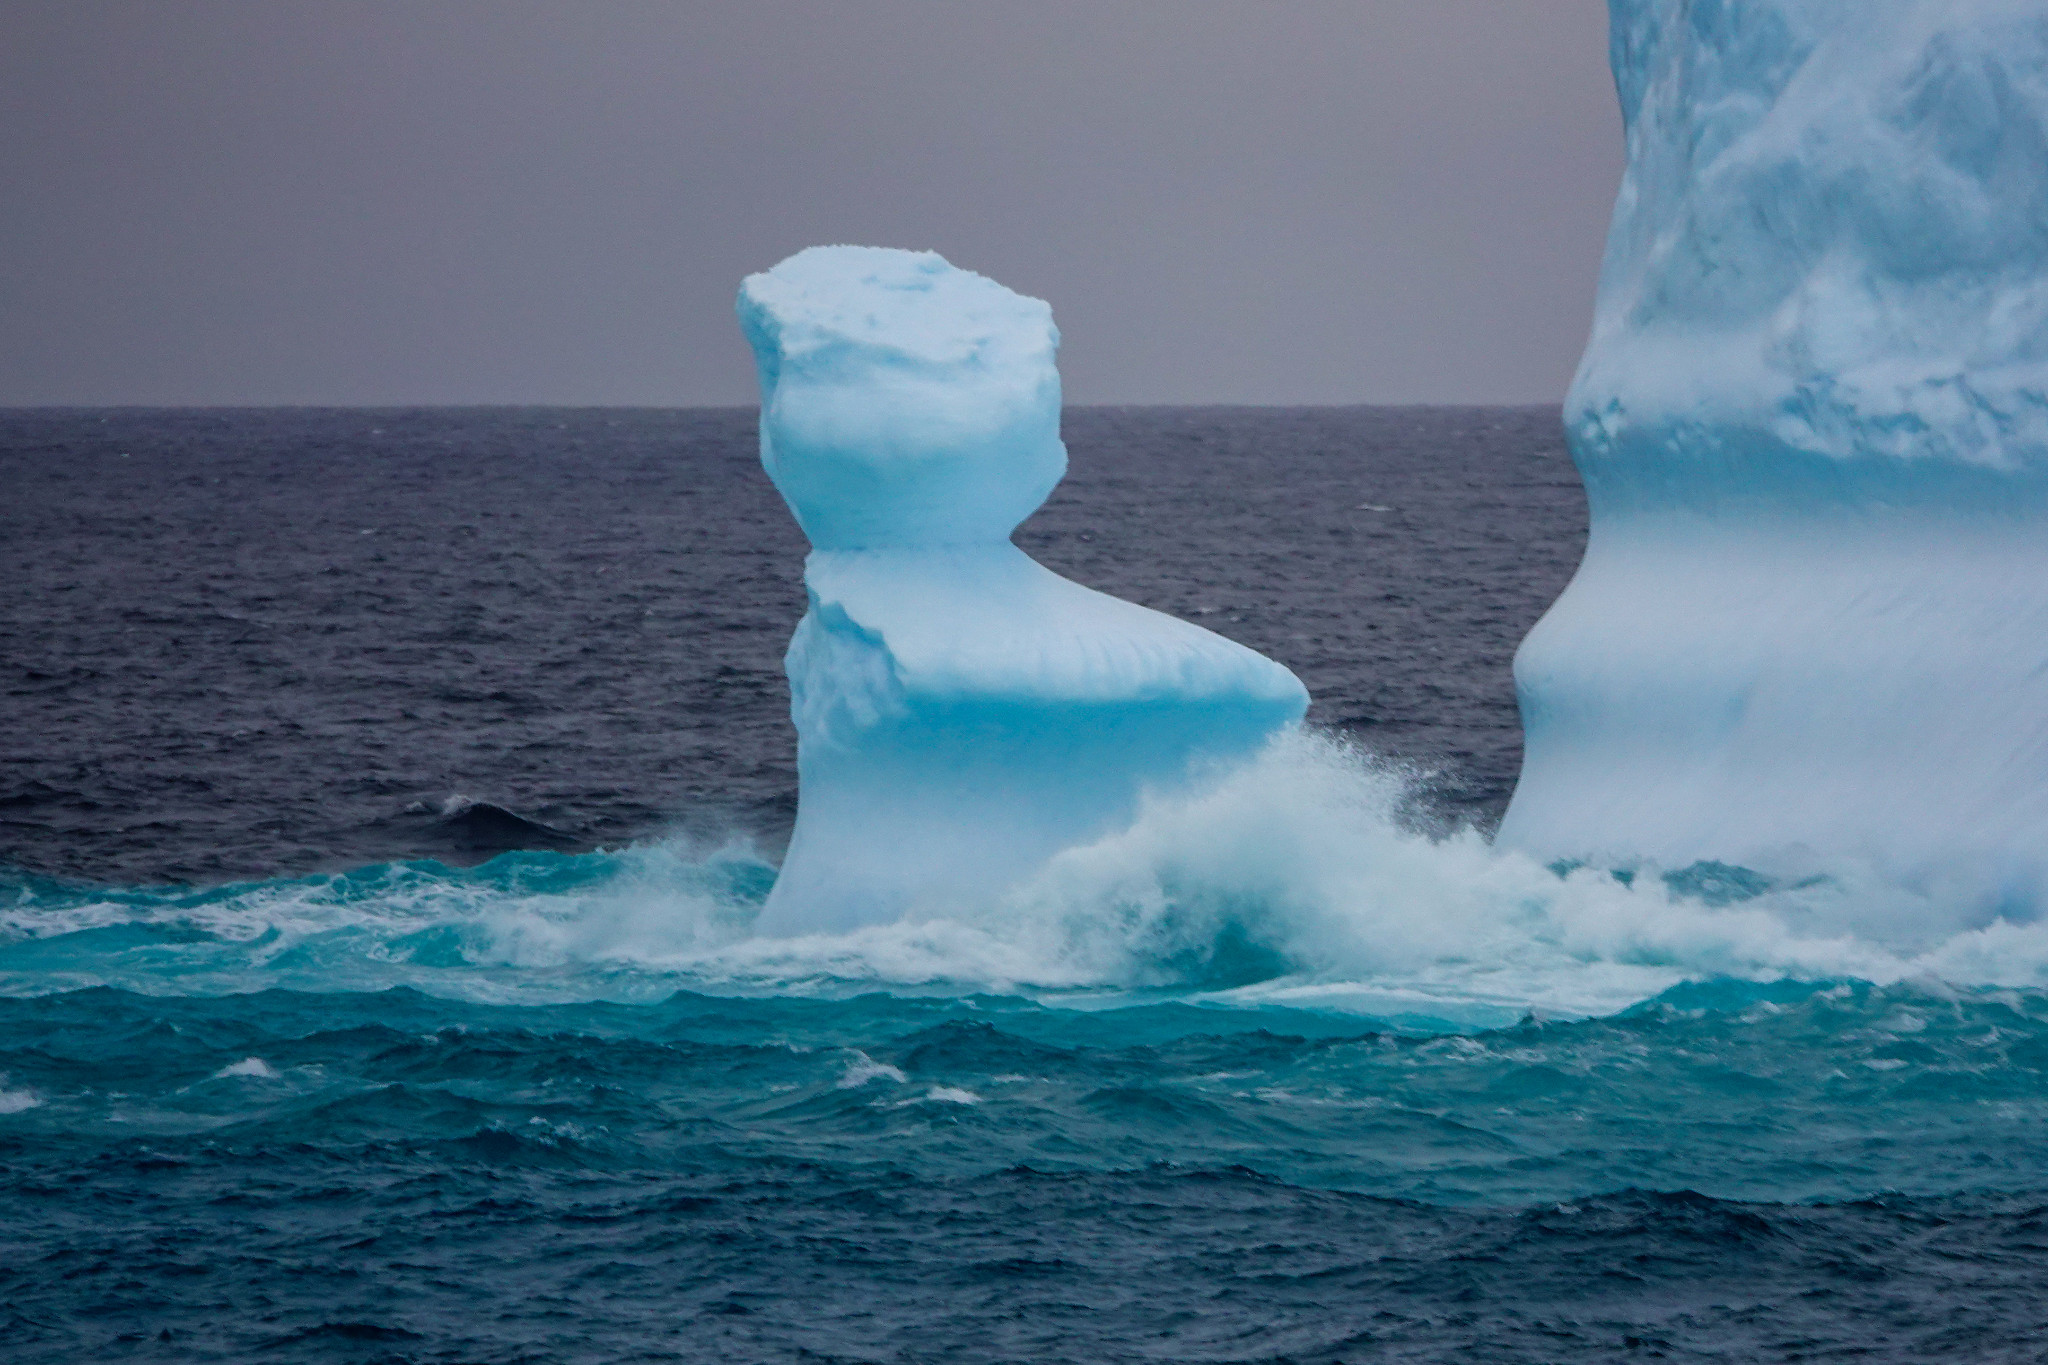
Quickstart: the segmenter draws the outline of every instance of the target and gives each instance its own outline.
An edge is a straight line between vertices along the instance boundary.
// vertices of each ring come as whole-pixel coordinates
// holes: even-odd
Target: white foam
[[[900,1084],[907,1082],[907,1076],[901,1069],[889,1064],[876,1062],[862,1051],[853,1050],[850,1061],[837,1083],[838,1089],[853,1089],[862,1087],[875,1080],[885,1080]]]
[[[1968,922],[1969,910],[1845,866],[1829,878],[1718,907],[1675,890],[1649,867],[1627,884],[1599,868],[1558,872],[1468,831],[1433,839],[1402,827],[1406,778],[1343,744],[1310,734],[1279,741],[1257,763],[1202,790],[1150,799],[1130,829],[1061,856],[1023,889],[990,902],[844,934],[742,939],[668,964],[706,983],[790,989],[808,985],[972,983],[996,989],[1185,988],[1214,975],[1232,950],[1285,964],[1282,974],[1216,995],[1382,1013],[1473,1003],[1577,1015],[1619,1009],[1689,977],[1899,980],[1917,976],[1969,985],[2048,986],[2048,925]]]
[[[1393,1015],[1495,1018],[1504,1010],[1576,1015],[1618,1010],[1683,980],[1723,976],[2048,988],[2048,924],[1975,919],[1971,901],[1886,882],[1865,868],[1836,867],[1828,878],[1717,906],[1679,892],[1646,867],[1628,885],[1596,867],[1559,873],[1468,831],[1433,839],[1402,826],[1411,779],[1330,738],[1307,734],[1277,742],[1246,768],[1202,786],[1147,797],[1129,828],[1061,855],[1020,889],[849,932],[766,938],[748,932],[765,869],[742,844],[706,847],[675,839],[613,853],[539,859],[535,880],[410,868],[258,886],[152,909],[112,898],[53,914],[15,907],[6,912],[43,930],[140,919],[206,925],[219,939],[160,947],[138,968],[119,954],[37,977],[41,990],[106,981],[153,990],[248,990],[268,985],[360,989],[402,983],[478,999],[657,999],[677,989],[839,993],[865,988],[1051,992],[1071,1004],[1118,1003],[1137,990]],[[899,1070],[854,1054],[844,1082],[908,1081]],[[749,868],[756,890],[740,897],[717,889],[731,867]]]
[[[278,1073],[263,1059],[253,1056],[224,1067],[215,1073],[215,1079],[238,1077],[261,1079],[274,1079]]]
[[[933,1086],[923,1096],[900,1102],[899,1107],[920,1103],[934,1103],[964,1105],[977,1105],[983,1102],[982,1097],[972,1091],[957,1087],[945,1086]]]

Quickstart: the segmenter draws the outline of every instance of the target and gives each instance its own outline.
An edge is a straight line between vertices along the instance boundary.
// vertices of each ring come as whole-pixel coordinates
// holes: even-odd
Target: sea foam
[[[1853,864],[1792,881],[1716,864],[1615,873],[1495,848],[1476,830],[1431,835],[1409,825],[1415,778],[1333,738],[1310,732],[1279,741],[1242,769],[1144,796],[1129,826],[1058,855],[1026,881],[878,925],[780,936],[753,932],[774,869],[745,839],[711,844],[676,838],[591,854],[514,853],[468,870],[420,862],[217,888],[108,891],[44,881],[16,882],[0,915],[0,989],[31,994],[96,983],[195,994],[276,986],[358,989],[403,985],[476,999],[651,999],[681,988],[721,992],[1024,991],[1083,1001],[1138,993],[1489,1023],[1530,1011],[1580,1016],[1615,1011],[1688,979],[1935,981],[1959,988],[2048,986],[2048,927],[1991,919]]]

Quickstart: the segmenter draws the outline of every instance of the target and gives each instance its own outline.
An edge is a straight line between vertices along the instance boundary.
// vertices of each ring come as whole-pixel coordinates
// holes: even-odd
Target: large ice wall
[[[1566,403],[1567,432],[1591,502],[1591,540],[1576,579],[1525,641],[1515,662],[1528,744],[1524,772],[1499,838],[1546,855],[1675,866],[1706,858],[1790,871],[1855,861],[1941,888],[1977,916],[2039,908],[2048,864],[2048,5],[2039,0],[1611,0],[1611,57],[1627,131],[1627,167],[1613,217],[1589,344]]]
[[[800,804],[788,855],[758,925],[765,934],[840,929],[988,899],[1062,849],[1097,837],[1133,817],[1141,792],[1244,757],[1305,714],[1306,690],[1286,668],[1201,628],[1087,589],[1038,566],[1008,539],[1064,475],[1056,333],[1048,307],[925,252],[832,246],[807,250],[744,282],[737,307],[761,378],[761,460],[813,546],[804,571],[809,605],[786,655],[799,750]]]

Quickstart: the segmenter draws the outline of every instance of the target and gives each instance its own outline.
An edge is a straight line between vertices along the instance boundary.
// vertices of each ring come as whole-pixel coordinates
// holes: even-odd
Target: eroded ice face
[[[2037,0],[1720,0],[1715,4],[1613,0],[1612,58],[1628,134],[1628,164],[1612,222],[1591,338],[1565,412],[1593,499],[1644,507],[1699,502],[1702,490],[1788,506],[1966,500],[1973,510],[2009,499],[1994,475],[2048,472],[2048,39],[2048,9]]]
[[[1066,471],[1066,451],[1058,436],[1061,393],[1055,358],[1059,338],[1048,306],[926,252],[835,245],[806,250],[743,282],[737,312],[756,357],[762,390],[761,438],[763,464],[815,548],[845,550],[1002,541],[1042,502]]]
[[[2048,916],[2048,212],[2048,6],[2028,0],[1613,0],[1613,61],[1629,142],[1588,348],[1564,411],[1592,513],[1588,553],[1570,588],[1526,639],[1515,663],[1526,729],[1524,771],[1499,839],[1530,852],[1597,863],[1713,861],[1806,876],[1860,863],[1936,896],[1962,924]]]
[[[1051,310],[929,253],[831,246],[808,250],[744,282],[738,311],[761,368],[763,463],[814,546],[804,573],[809,607],[786,656],[799,753],[800,803],[788,853],[756,928],[766,935],[831,931],[989,906],[1060,853],[1130,825],[1147,793],[1176,792],[1244,763],[1303,718],[1308,695],[1286,667],[1196,626],[1093,591],[1040,567],[1007,539],[1065,473]]]

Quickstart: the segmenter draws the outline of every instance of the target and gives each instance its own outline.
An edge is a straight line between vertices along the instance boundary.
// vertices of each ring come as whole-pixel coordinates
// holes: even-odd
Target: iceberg
[[[1589,498],[1592,534],[1576,578],[1521,645],[1515,667],[1526,738],[1525,767],[1497,839],[1547,858],[1680,867],[1710,860],[1792,875],[1851,863],[1943,896],[1969,920],[2037,915],[2048,874],[2048,10],[2037,0],[1611,0],[1611,61],[1626,128],[1627,160],[1603,263],[1590,340],[1565,404],[1567,434]]]
[[[1245,760],[1305,715],[1307,691],[1287,668],[1199,627],[1087,589],[1036,564],[1009,540],[1066,472],[1051,309],[929,253],[841,246],[809,249],[743,282],[737,312],[759,368],[761,461],[812,546],[804,568],[808,607],[785,656],[798,741],[799,809],[787,855],[756,927],[763,934],[837,931],[988,899],[1069,847],[1101,837],[1134,819],[1142,795]]]

